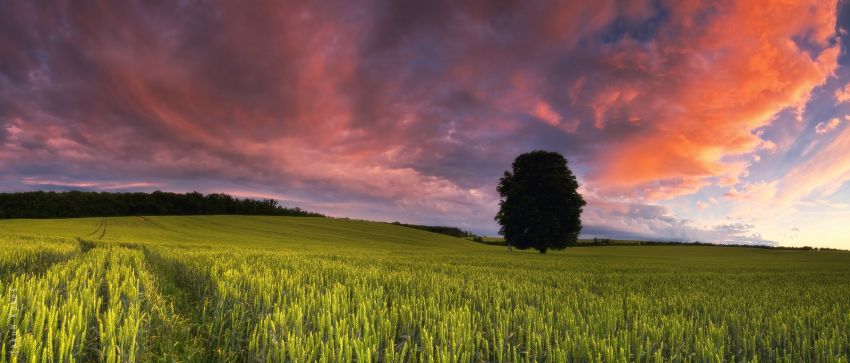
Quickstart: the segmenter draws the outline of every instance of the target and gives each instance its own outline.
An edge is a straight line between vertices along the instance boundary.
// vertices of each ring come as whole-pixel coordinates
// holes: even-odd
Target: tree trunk
[[[538,251],[542,254],[546,254],[547,250],[547,248],[542,248]]]

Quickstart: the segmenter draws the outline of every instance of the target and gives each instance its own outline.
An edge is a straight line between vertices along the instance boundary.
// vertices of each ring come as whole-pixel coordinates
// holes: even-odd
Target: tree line
[[[150,193],[139,192],[125,193],[70,191],[65,192],[41,191],[34,192],[0,193],[0,219],[15,218],[59,218],[164,215],[260,215],[283,216],[302,216],[325,217],[321,214],[282,206],[274,199],[260,199],[238,198],[222,193],[203,194],[198,192],[178,193],[157,191]]]

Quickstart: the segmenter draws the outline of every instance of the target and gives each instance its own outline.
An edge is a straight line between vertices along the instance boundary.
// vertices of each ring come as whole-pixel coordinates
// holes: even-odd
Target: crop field
[[[387,224],[326,218],[205,216],[201,217],[141,217],[52,220],[0,220],[0,362],[145,361],[398,362],[748,362],[847,362],[850,357],[850,253],[839,251],[795,251],[687,246],[623,246],[575,248],[545,255],[519,251]]]

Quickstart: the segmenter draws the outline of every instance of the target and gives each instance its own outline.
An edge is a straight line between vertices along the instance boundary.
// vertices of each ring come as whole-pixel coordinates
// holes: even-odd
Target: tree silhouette
[[[495,219],[501,226],[499,233],[503,235],[508,245],[521,249],[533,248],[544,254],[550,249],[563,249],[576,243],[582,227],[580,216],[586,203],[578,191],[578,182],[567,164],[567,160],[560,153],[545,151],[533,151],[518,156],[513,163],[512,170],[505,172],[497,189],[501,196],[500,209]]]

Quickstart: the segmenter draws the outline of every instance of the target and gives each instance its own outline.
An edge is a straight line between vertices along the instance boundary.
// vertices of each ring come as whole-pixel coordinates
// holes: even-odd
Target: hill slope
[[[34,220],[22,219],[0,220],[0,232],[24,235],[37,235],[71,237],[108,242],[166,244],[183,244],[246,247],[279,248],[307,248],[416,249],[487,250],[487,247],[462,239],[386,223],[315,217],[239,216],[153,216],[149,217],[122,217]]]
[[[720,248],[709,246],[612,246],[593,248],[569,248],[564,251],[551,253],[553,257],[538,256],[532,250],[507,253],[505,246],[490,246],[463,239],[387,223],[315,217],[243,216],[152,216],[60,219],[22,219],[0,220],[0,234],[77,238],[100,243],[239,248],[256,248],[270,250],[293,250],[340,255],[383,253],[430,255],[451,255],[457,258],[474,258],[484,256],[497,259],[501,263],[519,265],[534,264],[558,270],[591,262],[603,267],[616,268],[635,265],[674,266],[720,265],[735,269],[765,268],[780,265],[785,267],[850,268],[850,253],[843,251],[790,251],[741,248],[737,249]]]

